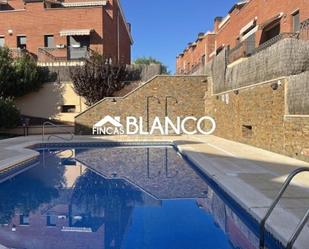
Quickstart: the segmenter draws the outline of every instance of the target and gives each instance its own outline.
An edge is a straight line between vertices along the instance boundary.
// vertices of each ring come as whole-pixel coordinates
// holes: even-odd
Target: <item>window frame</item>
[[[18,35],[16,36],[17,48],[26,49],[27,47],[27,36],[25,35]],[[21,43],[21,38],[24,38],[25,39],[25,43]]]
[[[44,35],[44,48],[55,48],[55,36],[52,34],[48,34]],[[51,42],[53,43],[52,46],[48,46],[48,38],[51,37],[52,37],[53,41]]]
[[[0,48],[3,47],[5,47],[5,36],[4,35],[0,35],[0,40],[3,39],[3,42],[2,47],[0,42]]]
[[[295,11],[291,14],[292,16],[292,31],[295,33],[300,32],[300,26],[301,22],[300,15],[300,11],[299,9]],[[298,22],[297,26],[299,27],[295,28],[296,27],[295,18],[298,17]]]
[[[63,113],[68,114],[72,113],[76,113],[77,106],[75,105],[61,105],[60,108],[60,112]],[[72,109],[75,111],[70,111],[68,110]]]

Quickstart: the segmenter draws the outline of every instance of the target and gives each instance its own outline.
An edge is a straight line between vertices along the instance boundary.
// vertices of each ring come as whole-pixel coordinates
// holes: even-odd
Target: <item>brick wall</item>
[[[5,35],[5,43],[9,48],[17,48],[17,35],[27,35],[27,50],[32,53],[37,54],[37,49],[44,46],[44,35],[49,34],[54,35],[55,43],[56,45],[61,44],[67,44],[66,37],[61,37],[59,32],[62,30],[71,29],[86,29],[93,28],[98,37],[103,37],[102,18],[102,8],[93,8],[45,9],[42,2],[26,4],[25,9],[18,11],[10,11],[0,12],[0,35]],[[91,48],[102,52],[103,47],[102,42],[93,42]],[[12,35],[8,35],[8,29],[13,31]]]
[[[306,20],[309,16],[309,6],[307,0],[281,0],[279,5],[277,0],[252,0],[238,11],[237,7],[233,12],[230,13],[230,19],[218,32],[216,36],[217,47],[220,47],[222,45],[230,45],[231,49],[237,45],[236,39],[239,35],[242,28],[256,17],[257,17],[257,25],[261,25],[276,15],[282,12],[284,15],[280,22],[281,27],[280,30],[282,32],[293,32],[293,28],[292,15],[298,8],[300,12],[300,20],[302,21]],[[262,31],[258,30],[256,34],[256,45],[260,44],[261,34],[262,36]]]
[[[248,3],[234,8],[229,12],[225,18],[216,18],[214,25],[214,33],[213,37],[214,41],[208,43],[215,47],[213,50],[218,50],[219,48],[228,47],[232,49],[239,46],[238,50],[234,51],[234,56],[231,56],[231,62],[246,55],[250,55],[254,49],[254,44],[256,48],[268,40],[266,33],[276,22],[280,23],[280,33],[288,33],[295,32],[293,28],[293,15],[299,10],[300,21],[303,22],[309,18],[309,7],[308,0],[281,0],[279,5],[277,0],[250,0]],[[188,61],[191,65],[195,63],[193,57],[200,57],[206,52],[196,49],[194,50],[186,48],[184,52],[177,57],[177,73],[180,74],[184,70],[186,74],[191,74],[190,69],[188,72],[188,67],[184,67]],[[252,34],[250,39],[245,36],[246,32],[241,33],[241,30],[246,27],[250,30],[249,24],[254,21],[255,25],[255,31],[251,25]],[[300,38],[308,41],[308,30],[306,27],[301,33]],[[271,22],[273,18],[280,15],[281,13],[283,15],[275,21]],[[246,43],[243,47],[239,45],[243,42]],[[214,57],[208,55],[209,59]]]
[[[143,125],[147,128],[146,117],[147,117],[146,104],[148,96],[154,96],[160,99],[160,103],[159,105],[155,99],[150,99],[149,115],[151,124],[156,116],[163,118],[165,115],[165,100],[166,96],[173,96],[177,98],[178,102],[177,105],[173,99],[168,99],[168,116],[174,121],[176,121],[176,116],[187,116],[204,117],[204,96],[207,89],[206,76],[194,76],[190,77],[182,76],[157,76],[128,95],[122,98],[111,98],[105,99],[79,115],[75,119],[75,134],[91,134],[93,125],[107,115],[116,116],[120,116],[122,120],[128,116],[143,117],[144,121]],[[188,124],[188,129],[192,128],[192,124]]]
[[[27,50],[36,55],[38,54],[38,48],[44,48],[44,35],[54,35],[54,41],[55,45],[67,45],[67,36],[60,36],[60,31],[64,30],[85,29],[93,29],[90,35],[90,48],[98,52],[105,53],[107,57],[111,57],[113,62],[117,62],[119,56],[119,61],[123,64],[130,64],[131,56],[131,42],[130,37],[126,30],[126,25],[121,15],[116,1],[109,0],[108,6],[77,7],[79,8],[44,8],[44,2],[37,2],[19,5],[22,0],[13,0],[8,3],[12,4],[13,10],[0,11],[0,36],[4,36],[6,45],[11,48],[17,48],[17,35],[25,35],[27,38]],[[67,52],[66,48],[64,48],[52,53],[59,53],[63,56],[66,56]],[[117,34],[118,18],[119,14],[119,37],[120,43],[118,56],[118,38]],[[8,30],[13,30],[12,35],[8,34]]]
[[[213,33],[207,33],[205,34],[201,34],[195,42],[194,46],[192,46],[185,51],[177,57],[176,64],[176,73],[179,74],[190,74],[195,72],[199,70],[197,69],[203,69],[204,64],[206,64],[211,58],[210,54],[214,51],[215,47],[215,34]]]
[[[127,25],[121,17],[121,14],[116,0],[110,0],[111,5],[105,7],[106,11],[103,11],[103,36],[104,42],[103,51],[106,57],[111,57],[113,62],[121,62],[121,64],[131,64],[131,45],[130,36],[128,36],[126,29],[126,25]],[[118,27],[119,24],[119,47],[118,44],[118,35],[117,33]]]
[[[255,146],[264,149],[283,154],[303,160],[309,161],[309,116],[287,116],[285,102],[286,104],[286,92],[289,86],[288,78],[284,78],[280,80],[282,84],[276,91],[272,89],[271,85],[278,82],[278,80],[259,85],[253,85],[245,88],[227,92],[223,94],[212,95],[208,91],[205,103],[206,114],[214,117],[217,124],[217,128],[215,135],[228,139]]]

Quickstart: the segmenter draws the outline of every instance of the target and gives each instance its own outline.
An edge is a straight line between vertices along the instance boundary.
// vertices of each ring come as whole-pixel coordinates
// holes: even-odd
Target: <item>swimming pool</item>
[[[0,175],[0,244],[8,248],[49,249],[63,248],[68,249],[101,249],[105,248],[138,249],[229,249],[234,248],[253,249],[258,248],[258,239],[254,230],[254,222],[239,210],[217,190],[209,186],[210,182],[192,165],[185,160],[171,145],[165,144],[146,145],[142,144],[85,144],[73,145],[51,144],[47,147],[42,145],[34,148],[41,153],[37,160]]]

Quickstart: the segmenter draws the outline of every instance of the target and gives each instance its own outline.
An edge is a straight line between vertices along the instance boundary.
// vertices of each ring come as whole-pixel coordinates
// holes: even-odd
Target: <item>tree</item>
[[[2,97],[0,97],[0,128],[12,128],[16,127],[20,120],[20,114],[15,105],[12,99],[6,99]]]
[[[126,84],[126,83],[130,78],[130,73],[128,73],[125,66],[116,65],[112,65],[108,64],[102,55],[95,54],[82,66],[71,69],[70,73],[73,83],[75,92],[86,99],[86,104],[90,106],[101,100],[106,97],[112,97],[115,92],[121,90]]]
[[[11,128],[16,127],[20,120],[20,114],[13,102],[13,98],[22,96],[33,91],[37,91],[41,87],[44,82],[48,81],[50,75],[48,70],[37,66],[35,61],[28,53],[23,53],[21,57],[17,58],[13,58],[13,56],[8,48],[4,47],[5,48],[0,48],[0,128]]]
[[[0,48],[0,96],[6,96],[7,98],[8,89],[12,87],[11,86],[15,80],[16,77],[13,63],[13,59],[9,49],[7,48]]]
[[[23,53],[21,57],[14,59],[8,48],[0,48],[0,96],[5,97],[17,97],[22,96],[33,91],[37,91],[41,87],[43,83],[47,81],[49,77],[49,73],[48,70],[41,68],[36,65],[36,61],[27,53]]]
[[[39,90],[44,82],[48,81],[49,75],[49,71],[41,67],[38,67],[35,60],[29,54],[25,53],[21,57],[16,59],[14,64],[15,66],[15,70],[17,79],[15,82],[15,87],[14,87],[12,95],[17,97],[18,96],[22,96],[28,93]]]
[[[137,58],[134,62],[134,64],[140,65],[144,65],[159,64],[161,65],[162,74],[170,74],[170,70],[169,72],[167,66],[163,64],[163,63],[156,59],[152,57],[139,57],[141,58]]]

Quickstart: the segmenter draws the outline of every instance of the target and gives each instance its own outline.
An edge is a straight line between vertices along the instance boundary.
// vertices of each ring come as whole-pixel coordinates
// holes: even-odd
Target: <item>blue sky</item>
[[[192,42],[196,39],[199,32],[205,32],[213,29],[213,21],[216,16],[225,16],[230,9],[237,0],[121,0],[127,20],[132,24],[132,31],[134,42],[132,49],[132,59],[143,56],[151,56],[161,61],[168,66],[170,71],[175,72],[175,66],[176,56],[184,49],[188,42]]]

